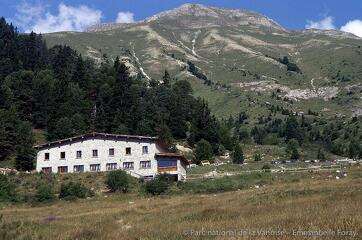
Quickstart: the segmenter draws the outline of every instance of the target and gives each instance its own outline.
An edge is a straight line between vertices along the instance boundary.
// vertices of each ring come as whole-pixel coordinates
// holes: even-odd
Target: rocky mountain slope
[[[250,115],[256,117],[265,114],[270,105],[277,105],[298,112],[314,111],[327,116],[349,116],[362,114],[362,39],[348,33],[337,31],[310,30],[296,31],[286,29],[274,21],[257,13],[243,10],[222,9],[195,4],[185,4],[178,8],[164,12],[148,18],[143,21],[129,24],[103,24],[90,27],[87,32],[64,32],[45,35],[48,45],[63,44],[70,45],[86,56],[99,63],[106,60],[113,61],[117,55],[130,67],[130,72],[147,80],[160,78],[166,68],[175,79],[188,79],[192,84],[195,94],[206,98],[215,112],[220,117],[238,113],[242,109],[246,109]]]

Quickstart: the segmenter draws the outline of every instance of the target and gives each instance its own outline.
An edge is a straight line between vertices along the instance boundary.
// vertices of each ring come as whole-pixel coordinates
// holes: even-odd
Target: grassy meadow
[[[201,179],[175,184],[167,194],[159,197],[151,197],[134,190],[139,187],[135,183],[131,192],[127,194],[110,194],[101,190],[92,198],[74,201],[65,201],[59,200],[46,204],[12,203],[0,203],[0,239],[52,239],[56,240],[73,239],[237,239],[361,239],[362,229],[362,190],[362,172],[360,166],[347,168],[348,176],[336,180],[337,171],[308,173],[251,173],[213,179]],[[102,188],[102,174],[90,178],[85,174],[76,176],[94,187],[99,180],[98,188]],[[314,237],[303,235],[303,231],[318,231],[309,234],[325,234]],[[59,181],[68,175],[54,176]],[[69,179],[77,175],[69,175]]]

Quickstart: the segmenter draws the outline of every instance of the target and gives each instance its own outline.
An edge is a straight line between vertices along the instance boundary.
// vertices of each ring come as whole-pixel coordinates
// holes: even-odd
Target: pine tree
[[[286,122],[285,131],[285,136],[287,141],[294,139],[298,140],[299,142],[302,141],[302,133],[300,127],[296,118],[294,117],[296,116],[289,116]]]
[[[292,139],[288,142],[286,150],[287,154],[290,154],[290,158],[294,160],[295,160],[299,159],[299,155],[298,148],[299,144],[297,140],[293,139]]]
[[[211,159],[213,155],[213,150],[211,144],[207,141],[203,139],[198,142],[197,142],[194,154],[194,162],[197,164],[201,164],[199,163],[203,160],[211,160]]]
[[[231,136],[229,128],[225,125],[224,124],[220,126],[218,136],[219,134],[220,139],[220,143],[228,150],[232,150],[233,148],[233,140]]]
[[[318,159],[322,161],[325,161],[326,159],[324,152],[320,149],[318,149],[317,158]]]
[[[52,108],[55,104],[53,97],[54,96],[55,80],[53,75],[50,70],[42,70],[44,71],[39,71],[33,79],[33,84],[32,97],[34,102],[33,109],[33,122],[36,128],[42,129],[47,127],[51,118],[52,112],[51,113]]]
[[[238,164],[242,164],[244,161],[244,157],[242,149],[239,143],[235,144],[233,151],[231,155],[233,162],[233,163]]]
[[[208,104],[203,100],[198,99],[198,104],[193,115],[193,120],[191,124],[190,135],[188,139],[189,143],[192,145],[201,140],[201,139],[205,139],[207,141],[212,145],[214,152],[217,152],[218,148],[219,140],[218,130],[219,128],[219,123],[211,113],[208,107]]]
[[[164,76],[162,77],[163,83],[164,85],[169,87],[171,84],[171,78],[169,72],[166,70],[165,69]]]
[[[117,56],[114,62],[114,63],[113,67],[115,72],[119,71],[120,69],[121,64],[119,56]]]
[[[234,119],[232,115],[230,115],[228,120],[227,121],[227,126],[230,131],[234,126]]]
[[[174,142],[172,134],[170,130],[167,126],[168,125],[162,124],[159,129],[158,132],[158,136],[161,141],[168,149],[172,149]]]
[[[7,110],[3,109],[0,108],[0,161],[7,159],[9,157],[14,153],[16,144],[16,143],[13,142],[16,141],[17,137],[17,125],[18,123],[17,116],[14,109]]]
[[[293,160],[295,160],[299,159],[300,156],[297,148],[293,148],[291,154],[290,158]]]
[[[19,59],[18,40],[18,34],[13,25],[6,22],[5,18],[1,17],[0,20],[0,85],[3,79],[9,74],[17,70],[21,67]]]
[[[353,140],[349,143],[348,150],[348,157],[352,159],[357,159],[359,156],[360,150],[361,148],[357,141]]]
[[[17,131],[18,131],[17,148],[17,152],[15,162],[15,166],[17,170],[25,171],[29,171],[34,169],[34,162],[35,152],[33,148],[34,140],[30,123],[29,123],[24,122],[19,124]]]
[[[14,98],[13,104],[16,105],[17,109],[22,120],[33,121],[33,115],[32,117],[33,111],[34,102],[33,93],[33,83],[34,73],[31,71],[18,71],[13,73],[12,73],[7,76],[4,83],[5,87],[7,87],[11,90],[11,94]]]
[[[185,80],[180,80],[174,83],[172,87],[175,94],[179,95],[180,96],[191,96],[192,92],[192,88],[189,82]]]
[[[71,120],[67,117],[63,117],[59,119],[58,119],[48,133],[50,139],[62,139],[72,137],[74,132]]]

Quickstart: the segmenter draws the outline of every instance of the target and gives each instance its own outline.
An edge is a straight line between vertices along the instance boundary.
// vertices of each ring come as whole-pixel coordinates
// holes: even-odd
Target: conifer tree
[[[194,154],[194,161],[197,165],[198,164],[203,160],[211,160],[211,159],[213,155],[213,149],[210,143],[207,141],[203,139],[202,139],[198,142],[197,142]]]
[[[169,72],[166,70],[165,69],[164,76],[162,77],[163,83],[164,85],[169,87],[171,84],[171,78]]]
[[[244,157],[242,149],[239,143],[238,143],[236,144],[235,144],[231,157],[232,157],[233,163],[240,164],[242,164],[244,161]]]

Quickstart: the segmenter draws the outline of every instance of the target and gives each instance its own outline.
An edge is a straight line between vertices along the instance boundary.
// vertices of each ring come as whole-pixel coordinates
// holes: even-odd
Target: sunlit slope
[[[173,10],[158,14],[142,22],[124,25],[120,24],[112,24],[96,26],[83,33],[68,32],[48,34],[46,38],[49,45],[66,44],[75,48],[84,56],[99,62],[107,60],[112,61],[119,55],[130,67],[131,72],[140,73],[147,82],[150,78],[159,79],[166,68],[177,79],[189,79],[195,87],[195,95],[205,96],[217,115],[234,114],[251,104],[257,114],[265,114],[265,102],[281,105],[296,111],[306,111],[310,108],[315,111],[322,111],[331,116],[337,114],[349,116],[353,114],[361,114],[362,66],[362,40],[353,35],[337,31],[321,31],[317,30],[291,31],[285,29],[270,19],[256,13],[239,10],[226,10],[197,5],[187,4]],[[208,81],[196,76],[190,72],[190,61],[196,69],[206,77]]]

